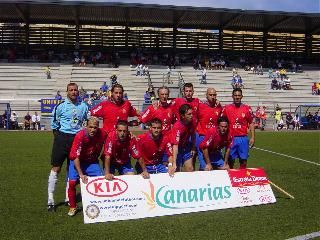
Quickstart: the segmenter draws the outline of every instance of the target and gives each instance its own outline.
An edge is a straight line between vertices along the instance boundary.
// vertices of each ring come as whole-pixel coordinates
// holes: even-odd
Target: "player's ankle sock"
[[[52,170],[51,171],[49,175],[48,182],[48,205],[54,204],[54,198],[53,196],[55,189],[56,184],[58,180],[58,173]]]
[[[246,169],[246,163],[242,163],[241,165],[240,163],[240,169]]]
[[[68,193],[69,201],[70,208],[76,208],[76,186],[77,182],[74,180],[70,180],[69,183]]]

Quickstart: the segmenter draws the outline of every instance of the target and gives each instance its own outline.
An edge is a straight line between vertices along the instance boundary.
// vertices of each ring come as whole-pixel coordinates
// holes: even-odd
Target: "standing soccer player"
[[[183,165],[185,171],[188,172],[194,171],[193,160],[196,151],[195,142],[195,134],[196,126],[193,120],[193,114],[192,107],[188,104],[183,104],[179,110],[180,119],[174,125],[170,133],[170,143],[172,144],[173,152],[173,169],[177,168],[178,171],[180,171]]]
[[[99,164],[99,156],[103,147],[104,141],[105,143],[106,134],[103,130],[99,129],[99,123],[98,119],[94,117],[90,117],[87,123],[87,127],[77,133],[74,139],[70,153],[69,157],[71,161],[70,162],[68,175],[69,183],[68,193],[69,199],[70,208],[68,214],[69,216],[73,216],[78,212],[76,201],[76,186],[79,182],[80,178],[85,185],[88,181],[87,176],[103,176],[103,171]]]
[[[249,147],[252,148],[255,142],[255,132],[253,120],[253,115],[251,107],[245,104],[241,103],[243,97],[241,88],[235,88],[232,93],[233,103],[225,106],[222,111],[222,116],[226,117],[229,121],[229,133],[232,138],[232,142],[230,151],[229,166],[231,169],[233,168],[235,159],[239,158],[240,165],[240,169],[246,168],[247,164],[247,160],[249,156]],[[248,128],[250,129],[251,135],[250,141],[248,138]]]
[[[172,148],[168,135],[164,136],[162,133],[162,124],[159,119],[155,118],[156,119],[151,120],[151,124],[149,132],[147,132],[138,136],[137,139],[138,153],[139,151],[141,161],[144,163],[146,171],[151,174],[162,173],[166,173],[169,171],[163,163],[163,159],[165,156],[165,152],[169,158],[169,162],[168,166],[170,175],[174,173],[173,167],[172,156]],[[143,171],[142,167],[138,164],[138,173]]]
[[[90,110],[91,115],[98,117],[103,118],[103,129],[108,133],[115,130],[117,122],[120,120],[128,121],[128,117],[138,117],[139,115],[138,111],[134,108],[128,100],[123,100],[123,94],[124,90],[122,85],[118,84],[113,84],[111,91],[111,99],[108,101],[104,101],[99,104]]]
[[[48,211],[55,211],[54,193],[58,179],[58,174],[60,173],[63,163],[66,158],[68,162],[67,165],[69,165],[69,154],[75,135],[80,131],[84,121],[87,119],[88,107],[85,103],[78,100],[79,93],[77,84],[73,83],[69,83],[67,86],[67,99],[56,106],[53,111],[52,123],[51,126],[53,130],[54,134],[54,138],[52,150],[51,161],[52,168],[51,169],[48,180]]]
[[[104,151],[105,161],[104,159],[105,175],[106,180],[112,180],[114,176],[116,169],[120,175],[134,175],[134,170],[131,164],[131,157],[138,159],[139,157],[139,153],[136,144],[136,140],[131,134],[128,129],[128,122],[121,120],[119,120],[114,131],[110,132],[105,143]],[[142,174],[144,177],[148,177],[148,172],[144,169]],[[144,167],[143,161],[140,166]]]
[[[191,106],[192,108],[192,110],[193,120],[196,124],[198,120],[198,112],[200,100],[197,98],[193,98],[194,91],[193,84],[191,83],[185,83],[183,89],[183,93],[184,97],[182,98],[177,98],[174,100],[172,102],[173,111],[177,120],[180,120],[180,116],[179,111],[180,107],[184,104],[187,104]]]
[[[168,133],[171,129],[174,122],[174,115],[173,110],[170,103],[168,103],[169,93],[169,88],[165,86],[159,87],[157,92],[159,97],[159,101],[157,103],[153,104],[147,108],[139,119],[141,122],[145,124],[151,121],[156,118],[160,120],[162,123],[162,134],[164,134]]]
[[[208,88],[206,94],[206,99],[204,102],[200,102],[199,106],[198,117],[198,121],[196,137],[196,144],[198,156],[199,164],[199,170],[203,170],[206,166],[206,162],[204,158],[201,150],[199,147],[200,144],[203,140],[208,130],[214,127],[217,127],[218,123],[217,122],[220,115],[221,115],[222,109],[221,105],[217,99],[217,94],[215,89],[213,88]]]
[[[228,134],[228,119],[221,116],[218,120],[218,127],[208,129],[205,136],[203,141],[201,142],[199,147],[203,151],[203,155],[206,163],[204,170],[209,171],[215,169],[222,170],[229,169],[228,162],[229,157],[231,140]],[[225,155],[223,158],[221,150],[225,147]]]

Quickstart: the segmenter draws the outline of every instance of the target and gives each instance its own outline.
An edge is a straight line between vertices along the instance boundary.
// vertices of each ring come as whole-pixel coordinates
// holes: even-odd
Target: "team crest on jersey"
[[[125,115],[126,111],[124,108],[122,111]]]

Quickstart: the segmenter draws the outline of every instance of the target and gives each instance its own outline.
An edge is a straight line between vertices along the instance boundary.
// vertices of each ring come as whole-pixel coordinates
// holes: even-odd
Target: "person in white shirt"
[[[293,119],[294,123],[294,130],[299,130],[300,128],[300,119],[298,114],[297,113]]]
[[[40,130],[40,117],[36,111],[34,115],[32,115],[32,122],[33,130]]]
[[[12,111],[11,115],[10,116],[10,128],[14,130],[18,129],[18,123],[17,119],[18,121],[18,116],[15,111]]]

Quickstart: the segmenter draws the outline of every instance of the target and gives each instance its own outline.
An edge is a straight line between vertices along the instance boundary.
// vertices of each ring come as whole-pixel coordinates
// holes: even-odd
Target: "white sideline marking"
[[[252,147],[255,149],[271,153],[282,156],[294,159],[305,162],[319,166],[320,166],[320,164],[315,162],[306,160],[299,158],[284,154],[275,152],[273,151],[268,150],[256,147]]]
[[[314,232],[309,234],[308,234],[295,237],[288,239],[286,240],[305,240],[312,239],[316,237],[319,237],[320,236],[320,232]]]

